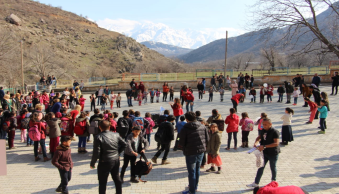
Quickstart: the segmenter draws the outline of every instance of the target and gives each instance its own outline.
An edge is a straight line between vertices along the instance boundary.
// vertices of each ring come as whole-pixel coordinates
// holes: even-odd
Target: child
[[[306,124],[312,124],[313,121],[315,117],[317,110],[317,105],[316,103],[311,101],[308,97],[305,97],[304,100],[309,105],[310,109],[309,113],[311,113],[310,116],[308,123],[307,121]]]
[[[14,146],[15,131],[17,127],[17,120],[16,113],[17,112],[13,111],[9,113],[8,112],[8,116],[5,116],[5,119],[3,123],[2,130],[7,131],[8,133],[8,143],[9,149],[17,149]]]
[[[177,139],[176,137],[175,141],[175,145],[173,151],[177,151],[179,143],[179,136],[180,132],[183,127],[187,122],[185,121],[186,119],[184,115],[182,116],[180,116],[180,122],[176,122]]]
[[[271,103],[272,101],[273,91],[274,89],[272,85],[268,85],[266,95],[267,93],[267,99],[268,103]]]
[[[174,95],[174,91],[175,93],[173,86],[171,86],[169,93],[170,91],[170,101],[173,101]]]
[[[212,123],[210,127],[211,131],[211,132],[208,144],[207,143],[208,162],[206,163],[211,164],[211,168],[205,171],[208,172],[215,171],[215,166],[219,167],[218,168],[217,174],[221,174],[221,169],[222,161],[219,154],[219,151],[221,143],[221,135],[219,132],[218,127],[216,123]]]
[[[110,123],[110,131],[115,132],[116,132],[117,123],[114,119],[114,114],[109,113],[111,114],[108,115],[108,120]]]
[[[26,118],[26,113],[27,115],[28,111],[27,109],[22,109],[24,110],[20,111],[20,115],[17,116],[17,123],[18,127],[21,131],[21,142],[23,143],[27,141],[27,137],[26,135],[28,126],[29,118]],[[22,124],[26,123],[25,126]]]
[[[140,89],[137,97],[137,98],[139,102],[139,106],[141,106],[143,98],[143,95],[141,90]]]
[[[225,91],[223,87],[221,87],[220,91],[219,89],[220,95],[220,101],[223,102],[224,94]]]
[[[125,148],[124,157],[124,163],[120,174],[121,182],[123,183],[124,174],[129,162],[131,163],[131,177],[130,182],[135,183],[139,183],[139,180],[136,179],[135,169],[135,165],[138,154],[139,153],[143,155],[144,156],[145,151],[148,147],[149,146],[147,141],[143,137],[139,135],[141,132],[141,128],[138,126],[136,126],[132,128],[132,133],[128,135],[126,139],[127,147]],[[144,144],[143,148],[142,144]]]
[[[292,132],[291,123],[292,116],[294,113],[293,109],[292,109],[288,107],[285,109],[285,113],[281,118],[281,120],[283,120],[282,130],[281,135],[282,133],[282,140],[281,144],[284,145],[288,145],[288,141],[289,142],[293,141],[293,136]]]
[[[117,108],[121,108],[120,105],[121,99],[121,95],[119,91],[117,98],[116,96],[116,100]]]
[[[49,128],[49,130],[50,144],[49,144],[51,156],[53,158],[55,152],[57,147],[59,144],[59,137],[61,134],[60,128],[59,126],[60,120],[56,118],[55,119],[55,115],[53,112],[49,112],[45,117],[45,120]]]
[[[192,94],[193,92],[193,91],[191,87],[189,87],[188,89]]]
[[[156,102],[159,103],[159,98],[161,94],[160,90],[158,89],[156,89]]]
[[[252,120],[248,117],[248,113],[246,112],[244,112],[240,115],[242,115],[242,118],[239,123],[239,126],[241,126],[242,132],[242,148],[248,147],[248,138],[250,131],[253,131],[253,127],[254,123],[253,120]]]
[[[26,104],[27,102],[28,107],[32,107],[32,94],[30,91],[29,93],[25,98]]]
[[[87,153],[86,146],[86,141],[87,137],[91,134],[88,133],[88,129],[90,125],[89,121],[86,116],[85,112],[81,112],[79,117],[76,119],[76,123],[75,125],[76,127],[80,127],[81,130],[78,131],[82,131],[82,135],[81,132],[77,133],[78,139],[78,153]]]
[[[152,103],[153,103],[154,97],[156,93],[154,90],[154,88],[152,88],[150,92],[151,102]]]
[[[251,99],[251,103],[254,103],[252,102],[256,103],[256,91],[254,87],[252,87],[249,93],[250,96],[252,96]]]
[[[292,96],[293,94],[294,100],[294,105],[293,103],[294,106],[297,105],[297,102],[299,95],[298,87],[295,87]]]
[[[67,187],[68,183],[71,179],[72,173],[73,164],[71,156],[71,147],[70,149],[71,141],[71,137],[69,136],[62,136],[60,141],[61,143],[56,149],[52,162],[53,165],[58,168],[61,179],[61,183],[60,184],[56,190],[56,192],[68,193],[68,189]]]
[[[113,117],[114,115],[113,120],[117,122],[118,121],[119,113],[115,112],[113,112]]]
[[[105,106],[107,102],[107,98],[105,94],[103,94],[101,98],[101,110],[104,111],[105,111]]]
[[[283,96],[285,92],[285,88],[281,85],[280,84],[277,90],[279,97],[278,101],[276,102],[282,102],[283,100]]]
[[[318,107],[318,110],[320,114],[320,127],[321,131],[318,131],[318,134],[325,134],[325,130],[326,126],[325,126],[327,115],[328,117],[328,110],[326,106],[326,102],[325,100],[321,100],[320,103],[320,107]]]
[[[85,110],[84,109],[85,101],[86,99],[82,96],[84,95],[80,95],[79,102],[79,103],[81,107],[81,111]]]
[[[207,102],[212,102],[213,100],[213,93],[214,91],[212,86],[210,86],[209,91],[209,101]]]
[[[143,118],[149,121],[149,125],[147,129],[146,127],[146,133],[144,138],[146,138],[150,146],[151,134],[153,131],[153,127],[155,126],[155,122],[152,120],[151,115],[148,111],[145,115],[145,118]]]
[[[263,129],[263,124],[262,126],[263,119],[267,118],[267,114],[265,113],[261,113],[261,115],[260,116],[254,124],[257,125],[258,125],[258,135],[260,135],[260,134]]]
[[[92,110],[90,111],[95,110],[95,98],[96,100],[95,94],[92,94],[90,97],[91,109]]]
[[[104,113],[104,120],[108,120],[108,119],[110,112],[109,110],[105,110]]]
[[[263,85],[262,87],[261,85],[260,94],[260,103],[264,103],[264,97],[266,94],[266,90]]]
[[[230,150],[230,146],[232,135],[233,133],[234,144],[234,148],[236,151],[237,147],[237,137],[239,122],[239,116],[235,114],[236,112],[237,111],[233,108],[231,108],[230,111],[230,115],[226,118],[225,123],[226,124],[228,125],[226,131],[228,134],[228,142],[226,150]]]
[[[110,106],[111,111],[113,108],[114,101],[116,98],[116,94],[115,96],[114,91],[111,91],[111,92],[110,96],[109,94]]]
[[[146,88],[143,94],[144,103],[146,106],[147,102],[147,100],[148,96],[147,98],[148,94],[148,89]]]

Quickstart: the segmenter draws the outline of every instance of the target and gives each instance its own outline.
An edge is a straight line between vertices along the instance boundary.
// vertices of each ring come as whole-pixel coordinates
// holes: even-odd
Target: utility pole
[[[22,83],[22,93],[25,94],[26,93],[25,90],[24,81],[24,77],[23,62],[23,48],[22,41],[23,43],[22,39],[20,42],[21,50],[21,69]]]
[[[228,42],[228,31],[226,31],[226,37],[225,52],[225,56],[224,71],[224,88],[226,88],[226,76],[227,62],[227,56]]]

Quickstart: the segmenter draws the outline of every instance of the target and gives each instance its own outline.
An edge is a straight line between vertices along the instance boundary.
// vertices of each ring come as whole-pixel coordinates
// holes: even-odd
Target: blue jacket
[[[58,111],[59,113],[61,108],[61,103],[59,102],[55,103],[52,107],[51,112],[53,112],[55,115]]]
[[[328,114],[328,110],[326,106],[322,106],[321,108],[318,108],[318,110],[320,113],[320,118],[327,118]]]
[[[176,124],[177,132],[180,133],[180,132],[183,127],[187,122],[183,121],[181,121]]]
[[[4,90],[0,90],[0,99],[2,100],[3,99],[5,94]]]

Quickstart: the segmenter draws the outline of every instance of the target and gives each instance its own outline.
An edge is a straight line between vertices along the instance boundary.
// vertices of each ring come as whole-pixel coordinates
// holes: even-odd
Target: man
[[[52,86],[54,84],[56,87],[56,77],[55,79],[54,75],[52,75],[52,84],[51,82]]]
[[[153,163],[157,163],[157,159],[161,154],[164,150],[165,151],[163,156],[162,163],[160,164],[164,165],[169,164],[171,163],[167,161],[167,157],[170,149],[171,141],[174,140],[174,130],[175,118],[172,114],[167,117],[167,121],[164,122],[159,126],[157,134],[159,131],[159,129],[162,133],[161,137],[161,148],[154,156],[151,160]]]
[[[252,74],[250,80],[251,81],[250,86],[252,89],[254,82],[254,78]]]
[[[220,74],[218,78],[219,85],[218,88],[220,91],[221,87],[223,87],[224,78],[222,74]]]
[[[319,89],[312,86],[310,86],[309,89],[312,94],[314,98],[314,101],[319,107],[320,105],[321,98],[320,91]],[[315,118],[313,119],[318,119],[319,113],[319,111],[317,111],[315,115]]]
[[[300,83],[300,79],[301,79],[299,74],[297,74],[295,78],[292,79],[294,80],[292,80],[296,88],[297,87],[298,87]]]
[[[314,76],[312,79],[312,84],[314,84],[318,87],[319,87],[321,80],[321,79],[316,72]]]
[[[305,84],[304,76],[301,74],[299,75],[300,79],[299,87],[300,89],[300,94],[298,95],[302,95],[303,91],[303,89],[302,85]]]
[[[190,107],[190,111],[193,112],[194,98],[194,97],[193,93],[189,91],[185,91],[184,94],[183,99],[185,100],[186,104],[186,111],[189,112],[189,105]]]
[[[127,144],[118,134],[110,131],[110,125],[109,121],[104,120],[99,123],[99,128],[101,132],[95,138],[93,148],[93,152],[92,159],[90,165],[91,169],[94,169],[97,159],[99,159],[98,167],[97,174],[98,172],[99,188],[99,194],[106,194],[106,188],[108,176],[110,173],[112,177],[115,184],[116,192],[118,194],[122,194],[122,184],[119,175],[119,168],[120,164],[119,157],[120,153],[124,150]]]
[[[51,85],[52,81],[52,79],[50,75],[48,75],[47,78],[46,83],[47,85]]]
[[[127,90],[126,93],[127,100],[128,104],[129,107],[133,107],[132,103],[132,99],[134,95],[135,91],[135,90],[131,88],[132,89]]]
[[[131,79],[133,80],[130,82],[130,86],[132,90],[133,87],[134,89],[136,85],[135,84],[135,79]]]
[[[293,83],[287,82],[285,80],[284,84],[285,83],[286,94],[287,96],[287,100],[285,104],[290,104],[291,102],[291,96],[294,90],[294,88],[292,84]]]
[[[280,151],[279,142],[279,131],[275,129],[272,127],[272,123],[270,119],[266,118],[267,119],[263,119],[263,127],[264,129],[256,139],[254,145],[259,151],[263,151],[264,157],[264,166],[259,168],[256,175],[254,183],[247,185],[247,187],[258,187],[259,183],[264,171],[264,169],[268,161],[270,162],[270,166],[272,174],[272,178],[271,179],[272,181],[276,181],[276,176],[277,172],[276,165]],[[260,141],[260,145],[258,148],[257,145]]]
[[[329,95],[334,95],[334,87],[336,91],[335,95],[337,95],[339,82],[339,77],[338,72],[335,72],[333,77],[332,78],[332,93]]]
[[[216,78],[214,75],[211,79],[211,84],[214,90],[216,90],[216,85],[215,87],[216,83]]]
[[[76,80],[74,80],[73,87],[74,91],[76,87],[80,85],[79,84]]]
[[[96,95],[98,99],[97,105],[98,107],[101,101],[102,96],[104,92],[103,88],[102,87],[101,85],[96,93],[98,94]]]
[[[244,76],[245,75],[241,74],[239,80],[238,90],[239,88],[240,90],[240,86],[243,85],[244,85]]]
[[[188,123],[184,125],[180,132],[179,137],[179,145],[181,145],[185,156],[187,169],[188,170],[189,190],[181,193],[185,194],[194,194],[198,188],[199,179],[201,162],[202,162],[207,145],[209,139],[206,127],[196,120],[196,116],[194,112],[188,112],[184,115]]]
[[[246,89],[248,89],[250,81],[250,77],[246,72],[245,77],[245,85]]]

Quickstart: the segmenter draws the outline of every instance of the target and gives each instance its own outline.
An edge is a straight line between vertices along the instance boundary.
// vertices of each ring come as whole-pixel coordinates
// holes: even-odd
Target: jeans
[[[101,105],[101,110],[105,110],[105,105],[107,104],[103,103]]]
[[[94,110],[95,110],[95,101],[92,101],[91,104],[91,111]]]
[[[334,94],[334,89],[336,90],[336,94],[335,92],[336,96],[338,92],[338,85],[332,85],[332,94]]]
[[[326,122],[326,118],[320,118],[319,124],[320,124],[321,131],[325,131],[326,127],[325,122]]]
[[[158,158],[163,151],[165,151],[163,156],[163,160],[167,160],[167,158],[170,148],[170,143],[166,144],[161,144],[161,149],[155,154],[156,155],[154,156]]]
[[[106,192],[106,190],[107,180],[110,173],[115,184],[116,192],[117,194],[121,194],[122,192],[122,184],[121,180],[119,176],[119,169],[120,161],[118,160],[114,160],[116,161],[108,162],[99,162],[97,170],[99,183],[99,194],[105,194]]]
[[[291,98],[291,93],[287,93],[286,96],[287,94],[287,102],[289,102],[290,104]]]
[[[251,102],[256,102],[256,96],[253,95],[253,98],[251,98]]]
[[[45,142],[45,139],[40,139],[40,141],[34,141],[34,156],[37,157],[38,157],[38,150],[39,142],[42,149],[43,157],[47,157]]]
[[[228,134],[228,141],[227,148],[230,148],[231,138],[232,140],[232,135],[233,133],[234,145],[235,149],[237,146],[237,133],[239,132],[231,132],[229,133]]]
[[[218,89],[222,89],[221,88],[223,85],[223,83],[219,83]]]
[[[272,101],[272,96],[271,95],[267,95],[267,99],[268,103],[270,101]]]
[[[278,159],[278,155],[272,155],[264,154],[264,167],[259,168],[256,175],[255,179],[255,183],[258,184],[260,184],[259,183],[264,171],[264,169],[268,161],[270,162],[270,167],[272,175],[272,176],[271,180],[274,181],[276,180],[276,176],[277,172],[276,165]]]
[[[69,171],[58,169],[59,171],[60,176],[61,180],[61,182],[59,186],[57,187],[62,188],[62,192],[64,193],[68,193],[68,187],[67,189],[68,183],[71,179],[72,173],[71,168]]]
[[[30,139],[29,135],[28,134],[27,132],[27,145],[33,145],[34,141]]]
[[[122,167],[120,175],[121,179],[123,179],[127,166],[128,168],[128,163],[132,164],[131,165],[131,169],[130,167],[131,173],[131,178],[135,178],[136,177],[135,172],[136,168],[135,170],[136,164],[135,166],[136,160],[136,156],[132,156],[124,154],[124,163]]]
[[[146,96],[144,99],[144,104],[146,104],[148,99],[147,98]]]
[[[98,101],[97,102],[97,106],[99,106],[99,104],[101,101],[102,96],[97,96]]]
[[[223,101],[224,95],[225,94],[220,94],[220,100]]]
[[[199,90],[198,92],[199,96],[199,99],[203,99],[203,90]]]
[[[27,107],[32,107],[32,103],[27,103]]]
[[[150,145],[151,141],[151,133],[149,134],[145,134],[144,138],[147,139],[147,140],[149,144],[150,147],[151,143]]]
[[[209,101],[213,101],[213,93],[209,93]]]
[[[297,104],[298,98],[299,97],[294,97],[294,104]]]
[[[128,106],[132,106],[132,97],[127,97],[127,100]]]
[[[233,107],[236,111],[237,113],[237,107],[238,105],[236,101],[232,99],[231,99],[233,106]]]
[[[178,124],[180,116],[176,116],[175,119],[176,117],[175,122],[176,120],[176,124]]]
[[[189,105],[190,107],[190,111],[193,112],[193,110],[194,102],[189,100],[187,101],[186,102],[186,111],[189,112]],[[192,104],[191,105],[191,103],[192,103]]]
[[[281,102],[283,101],[283,93],[279,93],[279,97],[278,101]]]
[[[116,103],[117,107],[120,108],[120,100],[117,100]]]
[[[0,130],[0,136],[1,134],[0,139],[6,139],[7,133],[7,132],[1,129]]]
[[[200,172],[200,168],[204,153],[199,153],[201,154],[185,156],[187,169],[188,171],[189,190],[191,194],[195,194],[196,189],[197,191],[199,180]]]
[[[78,144],[78,148],[82,148],[80,147],[85,148],[86,148],[86,138],[88,137],[84,136],[86,137],[78,137],[79,141]]]
[[[174,94],[172,93],[170,93],[170,101],[173,101]]]

